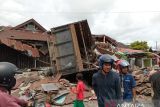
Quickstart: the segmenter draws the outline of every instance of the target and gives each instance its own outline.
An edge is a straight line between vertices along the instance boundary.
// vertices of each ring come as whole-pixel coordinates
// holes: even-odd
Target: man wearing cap
[[[117,103],[117,101],[121,99],[121,95],[120,80],[118,73],[117,73],[112,70],[113,62],[114,62],[111,56],[107,55],[101,55],[100,59],[99,57],[99,62],[100,70],[96,73],[93,75],[92,80],[92,85],[94,90],[97,97],[98,103],[98,107],[116,107]]]
[[[129,102],[136,101],[136,87],[135,89],[136,85],[136,82],[134,78],[129,72],[129,67],[130,63],[129,65],[128,61],[124,60],[120,60],[122,61],[119,63],[120,72],[121,86],[121,90],[123,95],[123,99],[125,102]]]

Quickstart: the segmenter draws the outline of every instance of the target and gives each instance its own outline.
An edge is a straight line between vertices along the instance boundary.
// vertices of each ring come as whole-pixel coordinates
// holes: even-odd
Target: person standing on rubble
[[[83,101],[84,97],[85,85],[83,81],[83,77],[82,73],[77,73],[76,78],[76,79],[78,82],[75,90],[73,89],[71,89],[73,93],[75,93],[77,96],[77,98],[74,102],[74,107],[84,107],[84,105]]]
[[[25,101],[17,98],[11,95],[10,96],[11,90],[15,85],[16,83],[16,79],[14,77],[16,73],[19,73],[17,72],[18,68],[13,64],[8,62],[0,62],[0,107],[19,107],[23,106],[21,107],[26,107],[28,106],[28,102]]]
[[[120,80],[118,73],[114,72],[112,69],[112,68],[114,61],[109,55],[105,54],[106,55],[101,55],[100,59],[99,57],[99,62],[100,70],[98,72],[93,75],[92,80],[92,85],[96,95],[97,96],[98,104],[99,107],[115,107],[117,105],[117,101],[121,99],[121,95]]]
[[[153,68],[155,69],[155,72],[151,73],[149,79],[151,83],[151,84],[154,94],[152,99],[154,104],[154,107],[160,107],[160,67],[156,66],[158,67]]]
[[[133,76],[131,76],[133,75],[129,73],[129,65],[131,65],[127,62],[129,61],[123,60],[118,64],[120,65],[118,65],[120,69],[118,70],[120,70],[119,74],[120,72],[121,87],[122,96],[124,101],[131,102],[133,101],[134,103],[136,100],[136,87],[135,89],[136,85],[136,82]]]

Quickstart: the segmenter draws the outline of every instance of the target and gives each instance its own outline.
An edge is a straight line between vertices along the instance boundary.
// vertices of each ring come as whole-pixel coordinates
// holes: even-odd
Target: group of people
[[[136,83],[134,78],[129,72],[129,63],[125,60],[121,60],[117,62],[116,66],[119,71],[119,73],[116,73],[118,72],[112,70],[113,66],[115,62],[114,61],[110,55],[101,55],[98,60],[99,66],[99,71],[93,75],[92,80],[92,86],[97,97],[98,105],[98,107],[116,107],[118,103],[119,104],[123,102],[121,101],[131,102],[136,100],[136,89],[135,91]],[[82,80],[83,75],[80,73],[79,72],[76,76],[78,83],[77,85],[76,92],[73,92],[77,94],[77,99],[74,103],[74,107],[84,107],[83,100],[83,91],[85,90],[85,86]],[[82,78],[79,78],[80,77]]]
[[[127,105],[122,105],[123,103],[134,104],[129,106],[136,106],[134,105],[136,102],[136,82],[134,78],[130,72],[129,66],[130,66],[128,62],[125,60],[119,60],[116,62],[115,63],[114,59],[109,55],[104,54],[106,55],[101,55],[98,60],[99,66],[99,71],[93,75],[92,80],[92,86],[97,97],[98,105],[98,107],[120,107],[125,106],[127,107]],[[159,70],[156,70],[151,76],[150,74],[150,79],[153,89],[154,92],[153,101],[155,107],[160,107],[160,74]],[[83,100],[83,92],[85,90],[85,86],[82,80],[82,74],[79,74],[78,72],[77,76],[80,75],[81,75],[81,79],[78,79],[77,77],[78,82],[76,94],[77,94],[77,99],[75,103],[74,102],[74,107],[84,107]],[[116,70],[113,70],[113,65]],[[81,96],[82,96],[82,97],[78,97]]]
[[[136,88],[136,83],[134,78],[129,72],[129,63],[125,60],[121,60],[116,63],[116,67],[118,68],[119,73],[116,72],[112,70],[113,66],[115,62],[114,61],[110,55],[100,55],[98,63],[99,61],[100,70],[92,76],[92,85],[96,95],[97,96],[98,104],[99,107],[116,107],[116,105],[122,103],[122,101],[131,102],[136,100],[136,91],[135,86]]]

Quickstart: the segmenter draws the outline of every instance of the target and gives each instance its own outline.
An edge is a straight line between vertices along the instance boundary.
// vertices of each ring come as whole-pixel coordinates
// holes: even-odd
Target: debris
[[[76,98],[76,94],[75,94],[71,92],[69,87],[72,86],[76,86],[76,84],[70,83],[68,80],[64,79],[60,79],[61,77],[61,73],[56,74],[58,75],[52,76],[47,76],[34,71],[35,72],[23,72],[25,73],[18,76],[16,76],[17,80],[17,84],[18,83],[15,89],[11,94],[20,97],[21,99],[28,100],[33,99],[33,100],[37,106],[37,104],[42,105],[47,103],[49,104],[58,105],[62,106],[60,105],[72,104],[73,102]],[[85,91],[84,93],[86,101],[89,101],[89,98],[93,96],[93,90],[91,91]],[[94,99],[93,97],[92,99]]]
[[[59,80],[60,84],[64,85],[65,87],[69,87],[70,85],[69,81],[65,79],[61,79]]]
[[[136,91],[138,99],[145,100],[143,101],[151,99],[152,96],[150,95],[154,94],[152,92],[151,83],[149,81],[149,76],[142,72],[144,71],[142,71],[143,69],[136,68],[135,72],[134,70],[133,73],[133,74],[135,78],[137,87],[136,85]]]
[[[66,95],[62,95],[64,96],[59,96],[61,97],[56,98],[54,104],[57,105],[63,105],[66,98]]]
[[[52,91],[58,91],[59,88],[55,85],[57,84],[51,83],[47,83],[49,84],[41,84],[43,90],[47,92]]]
[[[60,97],[68,94],[70,92],[67,90],[62,90],[58,91],[57,95],[52,99],[56,99]]]

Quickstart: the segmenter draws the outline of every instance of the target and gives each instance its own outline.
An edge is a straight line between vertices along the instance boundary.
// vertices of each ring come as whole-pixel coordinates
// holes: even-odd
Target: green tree
[[[152,47],[150,47],[149,50],[149,52],[153,52]]]
[[[146,41],[136,41],[130,44],[130,48],[138,50],[143,50],[147,51],[149,48],[149,47]]]

